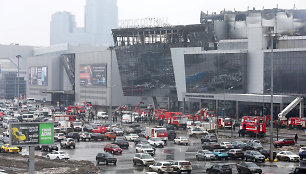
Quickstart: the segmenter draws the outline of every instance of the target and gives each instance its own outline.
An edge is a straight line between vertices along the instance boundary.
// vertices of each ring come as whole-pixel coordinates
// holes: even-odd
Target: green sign
[[[54,133],[53,132],[53,123],[11,123],[10,126],[9,130],[10,134],[10,145],[19,146],[29,146],[42,145],[46,145],[53,144]]]
[[[53,144],[53,137],[54,139],[53,130],[53,124],[51,123],[40,123],[39,126],[39,144]]]

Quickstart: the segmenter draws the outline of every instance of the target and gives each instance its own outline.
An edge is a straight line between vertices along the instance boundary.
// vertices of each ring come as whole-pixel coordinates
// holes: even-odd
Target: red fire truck
[[[169,111],[165,109],[155,109],[153,113],[153,116],[155,120],[160,120],[165,118],[165,113]]]
[[[85,107],[83,106],[68,106],[67,113],[68,114],[75,114],[80,113],[78,114],[85,113]]]
[[[240,130],[239,130],[241,135],[244,136],[246,134],[250,136],[256,136],[263,137],[266,133],[266,123],[265,125],[263,117],[259,116],[243,116],[241,123]]]
[[[218,128],[232,128],[232,122],[231,118],[223,118],[225,119],[221,118],[218,118]]]
[[[209,111],[207,108],[203,108],[197,112],[194,116],[194,120],[199,121],[207,121],[209,117],[215,117],[215,112],[213,111]]]
[[[167,129],[162,127],[153,127],[155,128],[146,127],[146,137],[149,138],[154,137],[158,137],[162,140],[166,142],[168,140],[168,136]]]
[[[306,128],[305,123],[306,123],[306,119],[304,118],[294,117],[290,117],[288,120],[288,125],[289,129],[293,129],[294,128],[298,129],[302,129]]]
[[[182,114],[182,112],[165,112],[165,115],[164,120],[168,120],[168,121],[172,118],[179,115],[180,117]]]
[[[189,117],[184,115],[176,115],[171,117],[170,117],[168,121],[168,123],[174,125],[174,127],[178,128],[176,129],[181,128],[186,129],[187,127],[187,122],[189,119]]]

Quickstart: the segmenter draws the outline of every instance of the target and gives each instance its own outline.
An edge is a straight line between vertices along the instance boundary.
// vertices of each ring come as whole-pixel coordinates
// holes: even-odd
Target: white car
[[[229,142],[223,142],[219,144],[221,145],[220,146],[227,149],[231,149],[234,148],[233,144],[232,144]]]
[[[304,152],[302,151],[306,151],[306,147],[302,147],[299,149],[299,153]]]
[[[156,162],[154,165],[150,165],[149,167],[149,171],[154,171],[160,173],[172,173],[173,171],[173,167],[172,167],[170,162]]]
[[[174,144],[183,144],[188,145],[189,141],[189,139],[185,137],[179,137],[174,139]]]
[[[97,113],[97,118],[108,119],[108,114],[106,112],[100,111],[98,112]]]
[[[60,151],[54,151],[51,153],[46,155],[46,157],[49,159],[53,159],[51,160],[55,159],[64,160],[62,159],[67,160],[70,158],[68,154],[66,152]]]
[[[136,149],[136,153],[147,153],[153,156],[154,154],[155,156],[155,149],[153,149],[153,147],[151,145],[147,144],[137,144],[135,148]]]
[[[59,141],[60,141],[66,138],[65,134],[63,133],[56,133],[54,136],[54,140]]]
[[[163,142],[160,138],[156,137],[153,137],[148,140],[149,144],[155,147],[164,147],[165,144],[164,141]]]
[[[209,133],[207,131],[203,131],[201,128],[197,127],[196,128],[188,130],[187,134],[190,136],[206,135]]]
[[[125,139],[128,141],[133,141],[139,137],[137,134],[128,134],[129,135],[125,136]]]
[[[290,151],[283,151],[279,152],[276,156],[276,159],[286,161],[296,161],[296,162],[300,161],[300,157],[292,152]]]

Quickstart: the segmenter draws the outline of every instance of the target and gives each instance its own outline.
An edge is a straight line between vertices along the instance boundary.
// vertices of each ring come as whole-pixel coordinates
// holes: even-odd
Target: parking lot
[[[161,148],[156,148],[156,153],[154,156],[155,161],[187,160],[191,162],[193,168],[192,173],[206,173],[206,169],[210,167],[215,163],[219,163],[232,165],[233,173],[238,173],[235,164],[244,160],[228,160],[198,161],[195,156],[197,151],[202,149],[200,139],[196,137],[189,137],[189,146],[173,144],[173,141],[168,141],[165,147]],[[108,165],[102,164],[96,166],[99,168],[100,173],[114,174],[125,173],[131,173],[138,174],[148,172],[148,167],[138,166],[134,166],[132,160],[135,154],[135,146],[134,142],[129,142],[129,149],[123,149],[123,154],[114,156],[118,159],[117,165],[110,164]],[[105,145],[114,141],[105,140],[100,142],[77,142],[75,149],[61,149],[70,155],[70,160],[88,160],[95,164],[96,160],[95,158],[98,152],[102,152]],[[299,162],[288,162],[280,161],[278,162],[272,162],[255,163],[263,169],[263,173],[290,173],[296,166],[304,165],[303,161]],[[280,138],[291,137],[296,133],[299,133],[300,140],[298,145],[292,146],[290,150],[297,154],[298,154],[299,145],[304,144],[305,146],[304,132],[300,130],[294,130],[280,129]],[[225,141],[230,142],[233,140],[240,140],[245,141],[251,139],[248,137],[238,137],[237,131],[233,133],[233,137],[231,138],[231,130],[218,130],[218,142],[223,142]],[[261,139],[263,147],[269,150],[268,137]],[[176,130],[177,136],[186,136],[186,130]],[[36,155],[43,156],[47,153],[39,151],[36,151]],[[281,149],[276,149],[276,151],[286,150],[287,146],[286,146]],[[145,122],[140,126],[145,127],[149,126]],[[117,139],[123,139],[126,134],[123,136],[118,136]],[[26,148],[22,153],[27,154]],[[128,126],[121,126],[124,128]]]

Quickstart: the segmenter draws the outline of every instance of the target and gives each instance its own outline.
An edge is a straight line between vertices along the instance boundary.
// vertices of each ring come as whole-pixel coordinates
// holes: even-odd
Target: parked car
[[[259,162],[264,162],[265,160],[265,156],[260,153],[260,152],[252,150],[247,150],[244,155],[245,157],[245,161],[249,161],[250,159],[250,161]]]
[[[117,140],[111,144],[116,144],[117,145],[121,148],[127,148],[125,149],[129,148],[129,142],[125,140]]]
[[[263,148],[262,145],[256,142],[248,142],[245,147],[244,149],[247,150],[258,150]]]
[[[264,155],[266,159],[269,158],[270,158],[270,150],[265,149],[261,149],[257,151],[261,152],[260,153]],[[275,159],[277,152],[275,151],[273,151],[273,159]]]
[[[298,167],[296,167],[293,172],[289,173],[290,174],[305,174],[306,172],[306,167],[302,166]]]
[[[96,162],[98,166],[100,163],[100,162],[104,162],[107,166],[109,163],[113,163],[115,166],[117,162],[117,160],[112,154],[108,153],[98,153],[96,156]]]
[[[244,159],[245,155],[244,157],[244,152],[240,149],[230,149],[228,152],[229,158],[234,159],[238,159],[239,158]]]
[[[153,156],[155,153],[155,149],[153,149],[153,147],[151,145],[147,144],[137,144],[135,150],[136,148],[136,153],[147,153]]]
[[[129,135],[125,136],[125,139],[128,141],[133,141],[138,138],[140,137],[136,134],[127,134]]]
[[[136,165],[138,164],[142,165],[146,165],[146,166],[154,164],[155,160],[154,159],[150,154],[144,153],[136,153],[133,159],[133,164]]]
[[[187,146],[189,142],[189,139],[185,137],[179,137],[174,139],[174,144],[185,144]]]
[[[104,147],[104,151],[114,154],[122,154],[122,150],[118,145],[114,144],[106,144]]]
[[[274,147],[278,147],[287,146],[294,145],[295,143],[294,139],[280,139],[279,141],[275,141],[274,143]]]
[[[117,136],[123,136],[124,134],[123,130],[122,130],[119,128],[114,128],[113,131]]]
[[[175,173],[188,172],[186,173],[190,174],[192,170],[192,166],[190,162],[188,161],[173,161],[172,163],[171,161],[172,168],[173,166],[173,171],[177,172]]]
[[[306,147],[301,147],[299,151],[299,155],[301,160],[304,160],[302,159],[306,158]]]
[[[135,145],[140,144],[149,144],[147,139],[144,137],[139,137],[134,140]]]
[[[246,145],[247,144],[241,141],[232,141],[232,143],[235,149],[244,149]]]
[[[97,118],[108,119],[108,114],[107,113],[102,111],[98,111],[97,114]]]
[[[215,164],[213,165],[209,168],[206,169],[206,173],[211,174],[232,174],[232,167],[231,169],[230,165],[224,164]]]
[[[66,138],[65,134],[63,133],[56,133],[54,136],[54,141],[61,141]]]
[[[67,138],[72,138],[77,141],[80,141],[80,136],[78,132],[71,132],[67,134]]]
[[[116,140],[116,134],[113,132],[106,132],[104,135],[104,137],[108,139],[109,140],[114,139],[112,140]]]
[[[206,149],[212,151],[215,149],[221,149],[221,147],[219,143],[213,142],[204,142],[202,145],[202,149],[205,150]]]
[[[213,153],[213,152],[206,150],[199,150],[196,154],[196,159],[199,160],[212,160],[216,159],[216,157]]]
[[[205,142],[217,142],[217,137],[213,134],[209,134],[204,136],[201,138],[201,143],[203,144]]]
[[[222,159],[226,159],[227,161],[228,157],[228,151],[224,149],[216,149],[214,150],[213,151],[213,152],[217,159],[221,160]]]
[[[60,151],[54,151],[50,153],[45,156],[49,159],[51,159],[66,160],[68,160],[70,158],[68,154],[66,152]]]
[[[231,149],[235,147],[229,142],[221,142],[220,145],[221,147],[227,149]]]
[[[83,131],[88,132],[90,132],[91,133],[94,128],[93,126],[89,124],[85,124],[83,127]]]
[[[53,144],[55,145],[42,145],[41,147],[41,151],[47,151],[51,152],[54,151],[58,151],[58,148],[57,144]]]
[[[157,162],[154,164],[149,166],[149,171],[154,171],[160,173],[172,173],[173,171],[173,167],[172,167],[170,162]]]
[[[63,148],[71,148],[75,149],[75,140],[71,138],[67,138],[63,139],[60,143],[60,147]]]
[[[9,144],[5,144],[1,146],[1,152],[16,153],[20,152],[20,149],[19,148],[15,146],[10,146]]]
[[[292,152],[290,151],[283,151],[279,152],[276,156],[276,159],[286,161],[291,161],[298,162],[300,161],[300,157]]]
[[[103,134],[97,133],[91,133],[90,136],[92,141],[104,141],[105,138]]]
[[[154,147],[164,147],[165,144],[166,143],[159,138],[157,137],[153,137],[148,140],[149,144],[153,146]]]
[[[257,173],[261,174],[262,173],[262,169],[254,163],[252,162],[240,162],[242,163],[238,163],[237,166],[236,164],[237,168],[239,174],[253,174]]]
[[[209,133],[207,131],[203,131],[201,128],[197,127],[189,130],[188,130],[187,134],[190,136],[196,136],[205,135]]]
[[[91,136],[90,133],[86,132],[82,132],[81,134],[80,132],[80,140],[83,141],[90,141],[91,140]]]
[[[83,123],[79,121],[75,121],[74,123],[73,121],[73,125],[72,123],[74,131],[78,131],[76,132],[82,131]]]
[[[173,141],[177,136],[175,131],[173,130],[168,130],[168,139],[169,141]]]

